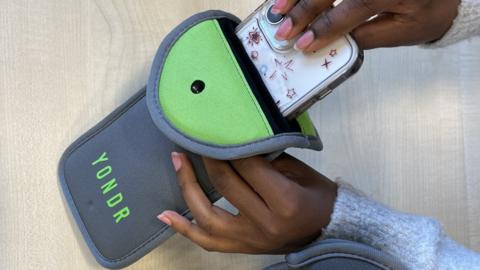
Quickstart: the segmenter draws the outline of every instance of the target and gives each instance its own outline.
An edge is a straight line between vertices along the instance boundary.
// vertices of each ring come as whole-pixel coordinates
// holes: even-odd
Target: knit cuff
[[[480,1],[476,0],[461,0],[458,10],[458,14],[451,27],[440,40],[430,43],[421,45],[421,47],[428,48],[438,48],[447,46],[460,41],[480,34]]]
[[[414,269],[434,269],[435,267],[438,245],[441,238],[442,232],[441,226],[434,220],[429,218],[397,212],[381,204],[371,200],[347,184],[340,182],[335,206],[331,218],[331,222],[324,231],[324,238],[333,238],[344,239],[363,243],[383,251],[400,259],[408,266]]]

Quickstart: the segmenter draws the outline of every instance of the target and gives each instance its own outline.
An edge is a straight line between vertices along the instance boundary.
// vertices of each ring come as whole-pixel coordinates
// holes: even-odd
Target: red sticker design
[[[281,73],[282,78],[287,81],[288,81],[288,76],[287,71],[292,72],[294,72],[293,63],[294,65],[294,60],[292,59],[283,61],[278,59],[279,58],[275,58],[274,60],[277,68]]]
[[[258,59],[259,55],[258,51],[252,51],[250,54],[251,59],[254,61]]]
[[[252,31],[249,32],[247,37],[248,43],[251,46],[257,45],[263,40],[261,35],[257,27],[252,27]]]
[[[279,67],[283,65],[281,61],[276,58],[274,60],[277,67]]]
[[[291,59],[284,64],[285,69],[289,70],[293,72],[294,71],[292,66],[293,64],[293,59]]]
[[[271,80],[275,79],[277,71],[275,70],[269,77],[270,81]]]
[[[295,97],[296,93],[295,89],[293,87],[292,89],[288,89],[287,95],[286,95],[289,99],[293,99]]]
[[[324,66],[327,70],[329,67],[329,66],[332,62],[327,60],[325,57],[324,64],[321,65]]]

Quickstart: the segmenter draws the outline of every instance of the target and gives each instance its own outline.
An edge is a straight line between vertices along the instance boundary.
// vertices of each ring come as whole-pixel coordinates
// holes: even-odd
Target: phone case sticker
[[[253,46],[258,45],[262,42],[263,38],[258,28],[256,27],[252,27],[252,30],[248,32],[248,36],[245,38],[248,40],[248,44],[253,47]]]
[[[264,34],[258,25],[257,19],[254,19],[236,33],[239,38],[255,66],[261,75],[264,82],[280,110],[283,112],[296,103],[297,101],[317,88],[319,84],[337,71],[348,62],[351,56],[351,50],[345,39],[340,39],[332,43],[331,45],[312,54],[304,54],[293,49],[285,53],[280,53],[273,50],[270,46]]]
[[[326,68],[324,69],[328,69],[330,64],[333,62],[327,60],[327,58],[324,59],[324,64],[321,65],[324,67]]]

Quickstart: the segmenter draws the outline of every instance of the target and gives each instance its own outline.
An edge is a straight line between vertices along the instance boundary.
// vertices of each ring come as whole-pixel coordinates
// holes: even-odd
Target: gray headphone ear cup
[[[381,251],[363,244],[349,241],[336,239],[329,239],[314,243],[301,251],[286,255],[286,260],[265,268],[265,270],[284,270],[291,269],[314,270],[328,269],[329,270],[343,270],[347,269],[364,270],[408,270],[399,259]]]

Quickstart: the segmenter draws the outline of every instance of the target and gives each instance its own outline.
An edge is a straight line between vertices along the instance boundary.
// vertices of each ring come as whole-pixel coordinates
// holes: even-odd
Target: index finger
[[[337,6],[327,11],[318,17],[314,23],[310,27],[298,40],[296,44],[297,48],[303,51],[310,52],[323,48],[343,35],[351,31],[358,26],[366,21],[373,16],[378,14],[397,1],[371,0],[344,0]]]
[[[179,168],[175,168],[177,172],[177,179],[185,201],[190,210],[199,223],[203,223],[203,220],[209,220],[213,214],[213,210],[212,209],[213,205],[206,196],[198,182],[191,163],[185,155],[177,153],[172,153],[172,159],[174,166],[179,166]]]
[[[161,221],[172,227],[175,231],[181,234],[203,248],[208,251],[231,252],[244,252],[248,250],[248,247],[245,247],[245,244],[241,242],[234,239],[227,238],[212,234],[212,233],[205,230],[201,227],[193,223],[181,215],[175,212],[171,211],[166,211],[157,217],[161,220]]]
[[[286,18],[279,28],[276,34],[276,38],[281,40],[284,39],[293,39],[298,35],[321,13],[332,5],[333,0],[301,0],[290,10],[289,10]]]

